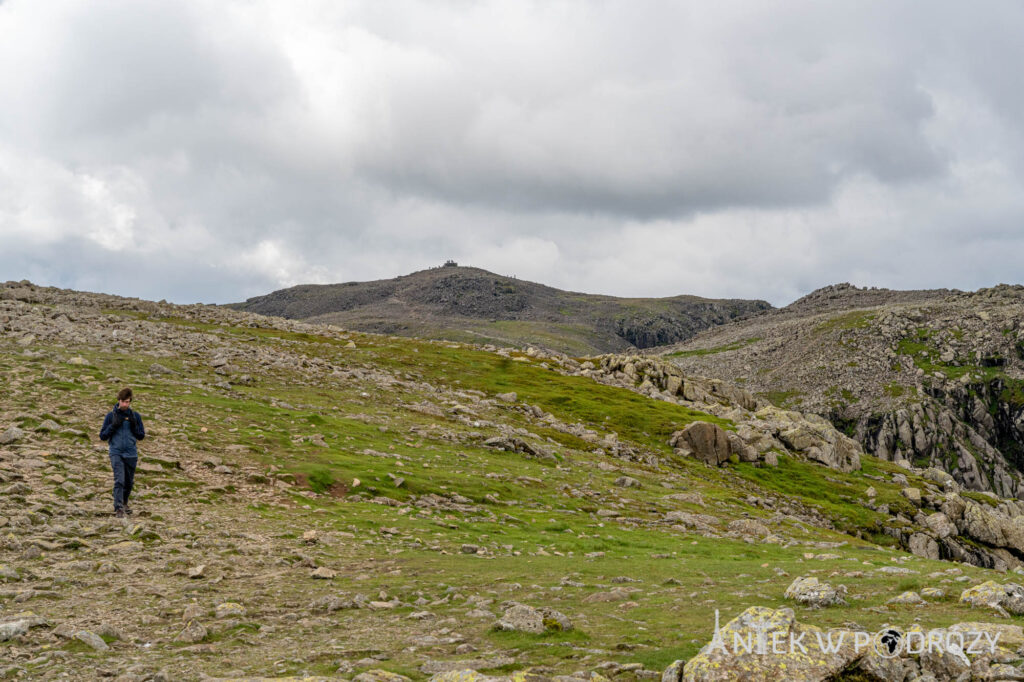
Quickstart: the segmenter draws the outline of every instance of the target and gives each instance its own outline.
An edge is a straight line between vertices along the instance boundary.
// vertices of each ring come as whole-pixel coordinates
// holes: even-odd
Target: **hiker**
[[[122,518],[133,513],[128,504],[133,485],[138,456],[136,442],[145,438],[145,432],[141,416],[131,409],[133,394],[132,389],[125,387],[117,395],[118,402],[105,417],[100,433],[100,440],[109,441],[109,455],[114,477],[113,493],[114,511],[117,518]]]

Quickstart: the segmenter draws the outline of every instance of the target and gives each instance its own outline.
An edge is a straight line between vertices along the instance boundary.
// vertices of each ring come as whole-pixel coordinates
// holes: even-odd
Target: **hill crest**
[[[660,298],[628,298],[572,292],[471,267],[443,266],[388,279],[365,282],[295,286],[229,306],[234,309],[312,322],[330,323],[361,331],[519,346],[534,344],[570,353],[618,352],[672,343],[687,339],[705,328],[772,309],[768,302],[737,299],[710,299],[688,295]]]

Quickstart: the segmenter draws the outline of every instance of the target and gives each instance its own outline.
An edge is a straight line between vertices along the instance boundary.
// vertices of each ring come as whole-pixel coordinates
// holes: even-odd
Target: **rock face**
[[[822,651],[816,634],[823,632],[816,627],[798,623],[791,609],[775,610],[763,607],[751,607],[719,629],[721,638],[715,638],[685,665],[682,680],[686,682],[734,682],[738,680],[749,682],[822,682],[829,680],[856,660],[859,655],[851,632],[833,652]],[[792,642],[800,642],[802,646],[796,646]]]
[[[947,471],[965,489],[993,491],[1004,497],[1024,496],[1024,287],[1001,285],[971,293],[943,290],[906,292],[858,288],[845,284],[823,288],[784,308],[726,326],[708,330],[684,345],[664,351],[684,372],[743,382],[744,387],[784,405],[819,414],[856,439],[866,452],[891,461],[909,460],[921,468],[933,467]]]

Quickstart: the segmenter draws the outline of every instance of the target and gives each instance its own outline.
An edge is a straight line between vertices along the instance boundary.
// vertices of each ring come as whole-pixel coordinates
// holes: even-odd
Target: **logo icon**
[[[892,629],[888,629],[878,632],[874,639],[873,647],[876,654],[883,658],[890,659],[899,656],[903,648],[903,637],[899,631]]]

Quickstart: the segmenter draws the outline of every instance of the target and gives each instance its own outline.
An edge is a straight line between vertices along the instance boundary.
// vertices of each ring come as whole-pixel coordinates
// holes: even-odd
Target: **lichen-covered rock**
[[[791,608],[775,610],[764,607],[751,607],[721,628],[718,635],[684,666],[683,682],[782,682],[825,682],[855,662],[859,656],[852,632],[846,631],[841,643],[834,635],[835,651],[824,651],[818,642],[829,639],[820,628],[798,623]],[[751,648],[745,646],[749,641]]]
[[[845,597],[848,589],[843,585],[835,587],[827,583],[820,582],[817,577],[797,577],[784,593],[785,598],[794,600],[805,605],[817,608],[845,604]]]
[[[964,590],[960,598],[959,602],[976,606],[992,608],[1004,614],[1020,615],[1024,613],[1024,587],[1015,583],[1010,583],[1003,585],[991,580]]]
[[[373,669],[363,672],[353,678],[353,682],[411,682],[411,679],[405,676],[385,670],[379,669]]]
[[[429,682],[493,682],[497,678],[491,677],[472,669],[461,669],[451,671],[441,672],[433,675],[429,678]]]
[[[997,641],[998,645],[1014,652],[1024,644],[1024,626],[1004,623],[970,622],[962,622],[952,625],[947,629],[951,632],[974,633],[981,633],[988,636],[988,641]]]
[[[924,599],[915,591],[906,591],[887,601],[887,604],[921,605],[926,603]]]
[[[224,602],[217,605],[215,614],[217,619],[221,619],[229,617],[240,617],[244,616],[246,612],[244,607],[240,604],[235,602]]]
[[[573,626],[569,618],[556,610],[545,607],[537,608],[522,604],[515,604],[504,612],[503,616],[494,626],[495,630],[528,632],[534,634],[541,634],[548,631],[565,631],[572,630]]]
[[[684,668],[686,664],[686,660],[678,659],[668,666],[662,673],[661,682],[681,682]]]

